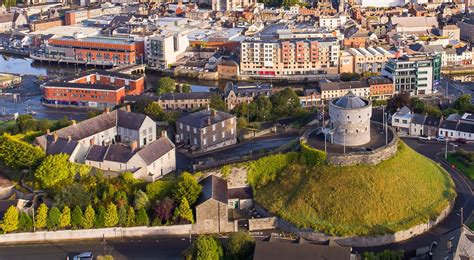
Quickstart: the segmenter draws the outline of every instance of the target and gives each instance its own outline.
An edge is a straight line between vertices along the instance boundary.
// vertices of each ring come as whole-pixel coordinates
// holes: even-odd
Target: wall
[[[104,237],[106,239],[111,239],[135,237],[166,235],[188,235],[191,231],[192,225],[176,225],[172,226],[146,227],[139,227],[123,228],[119,227],[115,228],[91,229],[75,230],[49,231],[30,232],[22,233],[13,233],[4,235],[0,235],[0,244],[4,244],[20,242],[42,242],[62,240],[100,239]]]
[[[276,217],[266,217],[268,218],[249,219],[249,231],[260,230],[274,229],[278,227],[278,218]]]

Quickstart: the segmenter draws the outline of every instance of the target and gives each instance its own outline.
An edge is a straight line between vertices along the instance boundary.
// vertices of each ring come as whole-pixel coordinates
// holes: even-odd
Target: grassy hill
[[[300,161],[295,153],[288,154],[286,159],[281,155],[276,155],[276,158],[264,158],[252,163],[249,169],[249,180],[254,188],[256,201],[265,208],[298,226],[308,228],[334,235],[374,235],[391,233],[408,228],[435,218],[448,204],[455,196],[454,185],[450,177],[436,164],[414,151],[402,142],[395,156],[375,166],[363,165],[340,167],[326,165],[310,167]],[[258,184],[255,179],[261,178],[259,169],[264,169],[265,173],[273,176]],[[272,170],[272,162],[276,163],[276,172]]]

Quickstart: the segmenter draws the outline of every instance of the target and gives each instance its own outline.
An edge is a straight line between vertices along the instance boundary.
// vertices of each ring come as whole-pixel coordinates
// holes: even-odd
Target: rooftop
[[[178,123],[182,123],[188,125],[199,128],[203,128],[207,126],[215,124],[236,116],[233,115],[225,112],[213,110],[202,110],[197,112],[196,112],[180,117],[177,121]]]
[[[357,96],[351,91],[348,92],[350,93],[348,93],[342,97],[338,98],[335,99],[331,101],[334,105],[340,108],[353,109],[364,107],[370,104],[370,102],[361,98]]]

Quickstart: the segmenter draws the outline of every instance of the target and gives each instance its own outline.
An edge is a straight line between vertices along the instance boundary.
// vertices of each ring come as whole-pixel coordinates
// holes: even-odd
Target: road
[[[164,237],[160,238],[153,238],[126,240],[106,241],[105,246],[103,242],[95,240],[57,243],[53,242],[46,244],[17,244],[6,246],[0,246],[0,260],[47,259],[51,260],[71,258],[79,252],[91,252],[96,256],[106,254],[113,255],[115,260],[126,259],[181,259],[181,254],[190,244],[189,237]]]
[[[463,216],[464,222],[471,215],[474,209],[474,197],[469,185],[463,177],[461,177],[460,173],[454,170],[448,165],[444,163],[440,163],[442,167],[448,171],[452,178],[456,187],[457,196],[452,210],[448,217],[428,232],[422,234],[411,239],[401,242],[378,247],[362,248],[355,248],[355,250],[360,252],[365,251],[381,251],[385,249],[402,250],[406,252],[410,252],[422,247],[428,246],[434,241],[438,239],[440,235],[452,229],[459,227],[461,219],[459,214],[462,206],[463,208]],[[434,141],[422,142],[417,139],[413,139],[403,138],[403,141],[419,153],[437,162],[441,162],[436,155],[443,152],[445,147],[444,143]],[[461,144],[459,147],[467,150],[474,151],[474,144]]]

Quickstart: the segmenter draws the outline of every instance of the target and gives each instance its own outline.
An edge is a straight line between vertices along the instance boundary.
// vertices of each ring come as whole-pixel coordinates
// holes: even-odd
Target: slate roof
[[[143,148],[137,152],[138,156],[140,156],[148,166],[160,158],[167,153],[174,149],[174,145],[168,138],[164,137],[160,137],[160,138],[154,141]]]
[[[372,77],[367,80],[367,81],[369,85],[376,85],[387,84],[391,84],[392,82],[392,80],[388,78],[384,77]]]
[[[201,99],[211,99],[211,97],[215,94],[211,92],[191,92],[189,93],[166,93],[160,96],[159,99],[162,100],[182,100]]]
[[[122,145],[116,144],[111,144],[113,145],[109,145],[106,153],[104,157],[104,161],[110,161],[122,163],[126,163],[130,160],[133,155],[133,152],[129,149],[131,148]]]
[[[220,202],[227,204],[228,200],[228,192],[227,181],[221,178],[214,175],[210,175],[198,183],[202,186],[202,192],[198,200],[197,204],[200,204],[210,199],[214,199]]]
[[[135,130],[139,130],[144,121],[147,117],[146,115],[137,113],[129,112],[128,112],[124,110],[119,109],[113,111],[117,111],[118,115],[117,117],[118,119],[117,125],[121,127],[122,127]]]
[[[298,244],[294,243],[289,243],[274,241],[276,242],[257,241],[256,243],[253,260],[266,260],[270,259],[277,260],[285,260],[308,259],[318,260],[335,259],[342,260],[347,259],[351,259],[351,248],[347,247],[328,246],[306,243],[302,243]]]
[[[343,97],[333,100],[332,103],[338,107],[343,108],[347,108],[352,109],[359,108],[367,106],[369,102],[364,100],[361,98],[357,96],[350,91],[350,92],[343,96]]]
[[[368,88],[369,86],[367,82],[368,81],[362,80],[364,81],[360,81],[340,82],[320,82],[319,85],[320,90],[322,91],[339,90],[357,88]]]
[[[444,120],[441,123],[440,128],[451,130],[456,130],[457,124],[458,123],[454,121]]]
[[[425,121],[425,116],[423,115],[417,114],[413,114],[412,119],[412,123],[416,124],[423,125]]]
[[[51,134],[47,137],[48,139],[48,143],[46,151],[46,154],[50,155],[60,154],[62,153],[70,155],[72,154],[78,145],[78,142],[73,140],[69,141],[67,140],[69,139],[59,138],[55,141],[54,142],[54,138]]]
[[[107,152],[108,148],[108,146],[107,146],[94,145],[90,147],[86,157],[85,159],[91,161],[102,162],[104,159],[104,157]]]
[[[212,110],[202,110],[197,112],[189,114],[179,118],[177,122],[192,126],[199,128],[202,128],[208,126],[208,119],[210,119],[211,125],[221,122],[230,118],[236,117],[235,116],[229,113],[224,112],[220,111],[215,111],[216,115],[214,116],[211,115]]]
[[[124,86],[120,86],[105,84],[86,84],[78,83],[62,82],[58,82],[52,81],[45,84],[45,87],[62,87],[66,88],[83,89],[91,89],[106,90],[115,91],[124,88]]]
[[[253,193],[252,188],[247,186],[248,187],[244,187],[228,189],[228,199],[253,199]]]
[[[431,116],[427,116],[425,120],[424,125],[428,126],[439,127],[441,119],[437,117]]]

